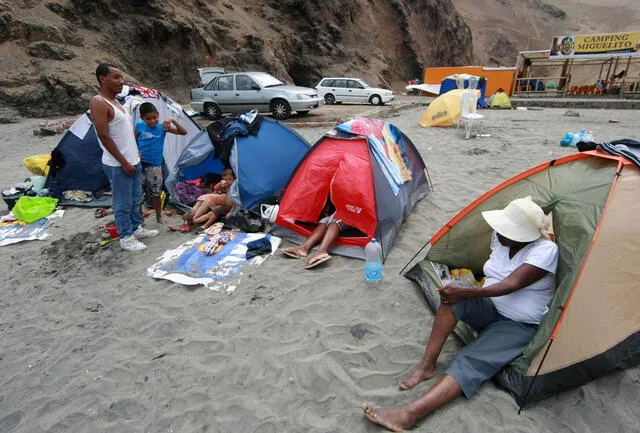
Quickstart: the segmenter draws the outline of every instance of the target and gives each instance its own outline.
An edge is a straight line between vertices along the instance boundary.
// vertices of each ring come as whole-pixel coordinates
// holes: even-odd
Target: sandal
[[[109,215],[113,213],[111,209],[96,209],[94,212],[94,217],[97,218],[101,218]]]
[[[308,260],[304,267],[304,269],[311,269],[331,259],[331,257],[329,254],[325,253],[326,254],[318,255],[313,257]]]

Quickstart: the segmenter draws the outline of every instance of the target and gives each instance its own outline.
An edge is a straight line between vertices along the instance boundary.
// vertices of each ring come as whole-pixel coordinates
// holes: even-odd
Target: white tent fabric
[[[182,125],[187,130],[187,135],[183,136],[172,134],[167,134],[165,139],[164,152],[165,163],[171,171],[174,168],[180,155],[190,142],[195,137],[200,133],[201,129],[197,123],[190,118],[180,105],[175,102],[165,95],[152,89],[147,89],[139,94],[133,96],[129,95],[131,88],[128,86],[124,86],[123,91],[117,96],[125,98],[124,108],[131,114],[133,123],[140,120],[137,108],[144,102],[150,102],[155,106],[159,114],[160,122],[172,118]]]

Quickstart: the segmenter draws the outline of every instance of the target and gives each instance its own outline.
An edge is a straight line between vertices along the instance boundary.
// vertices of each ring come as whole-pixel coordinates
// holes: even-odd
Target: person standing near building
[[[116,95],[122,91],[124,81],[122,72],[111,64],[103,63],[96,68],[96,77],[99,83],[99,94],[93,97],[90,102],[90,113],[103,154],[102,159],[103,169],[111,184],[115,222],[118,230],[120,247],[126,251],[142,251],[148,247],[138,240],[159,235],[159,230],[149,230],[142,227],[143,218],[140,212],[140,206],[142,199],[141,166],[135,137],[130,115],[126,111],[116,99]]]

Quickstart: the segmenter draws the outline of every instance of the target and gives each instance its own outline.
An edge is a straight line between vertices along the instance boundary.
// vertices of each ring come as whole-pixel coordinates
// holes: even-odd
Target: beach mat
[[[16,224],[6,225],[0,226],[0,246],[5,246],[25,241],[36,240],[43,240],[50,236],[50,230],[52,223],[52,221],[63,216],[65,210],[57,210],[46,218],[42,218],[36,221],[26,225]]]
[[[272,253],[246,260],[247,243],[266,237],[264,233],[254,233],[234,232],[234,238],[213,255],[206,255],[200,250],[200,246],[208,242],[211,236],[202,234],[174,249],[166,251],[158,260],[158,261],[147,269],[147,275],[154,278],[163,279],[186,285],[203,285],[212,290],[232,293],[239,283],[241,272],[247,265],[256,266],[260,264],[276,251],[281,242],[280,238],[271,235]]]

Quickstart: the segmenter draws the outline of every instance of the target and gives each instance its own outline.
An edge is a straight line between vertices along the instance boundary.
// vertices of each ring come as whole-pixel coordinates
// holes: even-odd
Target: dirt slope
[[[96,0],[45,1],[32,0],[12,1],[0,0],[0,103],[18,110],[21,115],[38,116],[76,113],[86,108],[88,99],[95,91],[94,67],[102,60],[117,64],[128,76],[128,80],[163,90],[182,102],[188,99],[188,89],[197,82],[195,67],[211,65],[222,66],[230,70],[265,70],[283,80],[301,85],[314,85],[321,76],[337,74],[358,75],[377,83],[389,82],[393,85],[419,75],[421,61],[431,64],[466,64],[472,60],[471,32],[449,0],[354,0],[347,2],[336,0],[236,0],[165,0]]]

